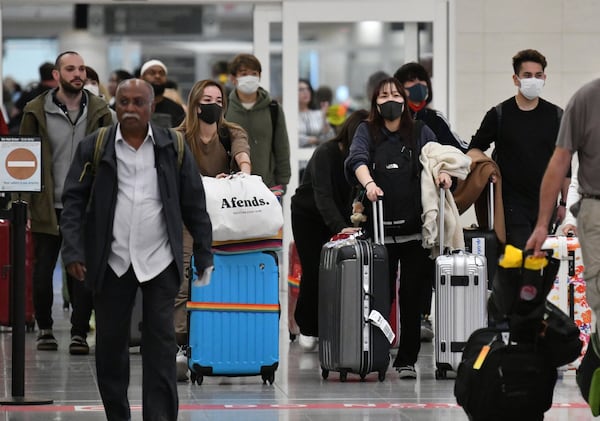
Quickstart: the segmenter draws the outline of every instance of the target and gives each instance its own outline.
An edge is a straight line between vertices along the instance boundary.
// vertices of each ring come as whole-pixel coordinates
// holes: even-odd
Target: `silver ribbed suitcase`
[[[389,287],[387,252],[383,243],[383,224],[380,232],[376,231],[375,242],[359,239],[350,239],[345,242],[329,242],[322,248],[319,275],[319,357],[324,380],[328,377],[330,371],[340,372],[340,381],[345,381],[348,373],[357,373],[363,380],[370,372],[378,372],[379,381],[384,381],[389,362],[390,342],[382,330],[369,320],[374,309],[381,316],[380,320],[388,317],[391,303]],[[383,209],[380,205],[377,213],[374,209],[373,215],[380,215]],[[388,322],[384,321],[390,335],[391,331]]]
[[[435,348],[436,370],[435,375],[436,379],[447,378],[447,371],[456,371],[462,358],[462,352],[471,333],[477,329],[487,326],[487,264],[485,256],[477,255],[461,251],[450,254],[444,254],[443,247],[444,241],[443,212],[444,194],[443,189],[440,194],[440,255],[436,259],[435,300],[435,337],[434,342]]]

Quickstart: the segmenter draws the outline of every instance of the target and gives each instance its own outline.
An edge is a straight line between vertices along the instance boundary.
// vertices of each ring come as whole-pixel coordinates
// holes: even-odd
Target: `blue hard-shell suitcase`
[[[208,285],[199,285],[197,274],[194,269],[190,287],[190,298],[187,306],[189,311],[189,335],[188,362],[191,373],[191,381],[202,385],[203,376],[244,376],[261,375],[263,382],[273,384],[279,359],[279,306],[278,287],[279,273],[276,254],[271,252],[251,252],[231,255],[214,254],[214,271]]]

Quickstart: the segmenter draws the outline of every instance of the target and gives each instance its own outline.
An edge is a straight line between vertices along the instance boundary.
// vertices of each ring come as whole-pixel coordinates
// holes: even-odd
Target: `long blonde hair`
[[[226,137],[228,129],[242,129],[239,125],[226,121],[224,117],[227,109],[227,98],[226,93],[222,85],[217,81],[209,79],[197,81],[190,91],[187,104],[188,111],[184,120],[177,129],[184,133],[187,142],[195,156],[197,155],[196,146],[194,140],[198,135],[201,123],[196,110],[206,88],[210,86],[215,86],[220,90],[222,101],[222,112],[217,122],[217,134],[221,137]]]

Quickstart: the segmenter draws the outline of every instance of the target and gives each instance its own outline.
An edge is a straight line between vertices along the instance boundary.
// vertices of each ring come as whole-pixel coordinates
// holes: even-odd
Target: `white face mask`
[[[87,85],[85,85],[84,88],[85,89],[89,92],[97,96],[99,96],[99,88],[97,85],[89,84]]]
[[[529,100],[532,100],[540,96],[543,87],[545,83],[544,79],[532,78],[524,78],[519,80],[521,85],[519,89],[522,94]]]
[[[238,81],[237,87],[242,93],[247,94],[253,94],[258,90],[259,86],[259,80],[260,80],[258,76],[246,75],[248,76],[242,76],[237,78],[237,83]]]

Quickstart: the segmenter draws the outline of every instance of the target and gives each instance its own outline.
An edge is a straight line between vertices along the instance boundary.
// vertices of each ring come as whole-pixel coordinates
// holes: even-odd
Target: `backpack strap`
[[[272,143],[274,143],[275,138],[275,134],[278,121],[279,105],[277,101],[273,99],[269,104],[269,108],[271,116],[272,130]]]
[[[108,130],[108,127],[101,127],[98,131],[95,141],[94,146],[94,151],[92,161],[86,162],[84,166],[81,174],[79,178],[80,183],[83,179],[89,167],[92,175],[94,177],[98,166],[101,159],[104,148],[106,134]]]
[[[185,148],[184,143],[184,138],[183,133],[177,130],[173,129],[169,129],[174,136],[176,140],[176,144],[177,158],[178,169],[181,169],[183,162],[183,157]]]
[[[219,140],[222,145],[227,153],[228,156],[231,157],[231,137],[229,129],[225,127],[221,127],[218,132],[218,134]]]
[[[95,145],[93,158],[92,169],[92,174],[94,175],[101,159],[105,144],[105,140],[108,127],[102,127],[98,130],[98,134],[95,141]]]

